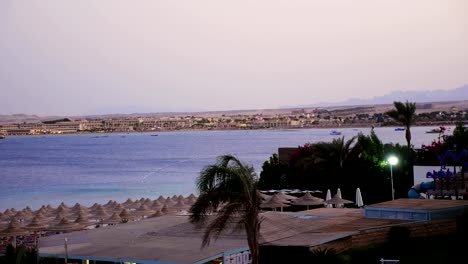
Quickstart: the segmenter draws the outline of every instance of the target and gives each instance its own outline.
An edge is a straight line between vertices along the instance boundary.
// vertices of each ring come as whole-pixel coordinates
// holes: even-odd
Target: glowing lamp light
[[[390,156],[387,160],[387,161],[390,165],[391,179],[392,198],[393,201],[394,199],[394,192],[395,192],[393,184],[393,172],[392,167],[397,164],[398,164],[398,158],[394,156]]]
[[[390,156],[387,160],[390,165],[393,166],[398,164],[398,158],[394,156]]]

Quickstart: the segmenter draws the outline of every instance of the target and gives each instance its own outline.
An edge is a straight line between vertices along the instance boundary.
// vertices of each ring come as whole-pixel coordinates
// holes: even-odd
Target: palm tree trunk
[[[411,137],[410,126],[407,126],[406,129],[406,138],[408,149],[411,149]]]
[[[247,238],[251,256],[251,260],[252,260],[251,264],[258,264],[259,262],[259,240],[260,226],[260,222],[258,218],[258,216],[254,216],[250,224],[246,225],[245,224],[247,234]]]

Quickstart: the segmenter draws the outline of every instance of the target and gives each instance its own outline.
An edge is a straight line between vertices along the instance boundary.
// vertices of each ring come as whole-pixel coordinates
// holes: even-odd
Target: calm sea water
[[[330,129],[295,129],[291,130],[216,131],[170,132],[159,133],[157,137],[147,133],[124,134],[70,135],[20,137],[10,137],[0,141],[0,211],[10,207],[21,208],[28,206],[36,209],[45,204],[56,206],[61,202],[71,205],[77,202],[89,206],[95,202],[104,203],[110,199],[123,202],[128,198],[137,199],[144,197],[156,198],[160,195],[167,196],[177,194],[187,195],[195,191],[195,180],[202,168],[214,162],[217,156],[224,154],[233,154],[243,161],[252,165],[260,173],[262,163],[277,151],[278,147],[294,147],[308,142],[329,141],[334,137],[330,135]],[[376,132],[382,141],[405,144],[404,132],[398,132],[391,128],[375,128]],[[437,134],[427,134],[428,127],[413,127],[412,131],[413,137],[412,143],[416,146],[429,143],[437,138]],[[358,129],[339,129],[346,140],[360,132],[369,134],[370,128]]]

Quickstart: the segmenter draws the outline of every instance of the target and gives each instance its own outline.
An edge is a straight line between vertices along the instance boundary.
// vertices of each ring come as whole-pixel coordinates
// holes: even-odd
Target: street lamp
[[[68,238],[65,237],[64,240],[65,256],[65,264],[69,263],[68,262]]]
[[[387,160],[390,165],[391,179],[392,196],[392,200],[394,200],[394,193],[393,176],[393,172],[392,167],[398,163],[398,158],[394,156],[390,156]]]

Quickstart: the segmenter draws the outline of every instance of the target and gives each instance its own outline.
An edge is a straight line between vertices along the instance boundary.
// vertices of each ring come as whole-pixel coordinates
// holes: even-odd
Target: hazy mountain
[[[395,101],[401,101],[405,102],[407,100],[411,102],[416,102],[420,103],[425,102],[432,102],[455,101],[468,100],[468,84],[461,87],[449,90],[418,91],[396,91],[383,96],[371,98],[372,99],[362,99],[354,98],[339,102],[324,102],[313,105],[314,106],[326,106],[349,105],[366,105],[387,104],[391,104]]]

